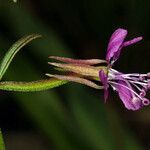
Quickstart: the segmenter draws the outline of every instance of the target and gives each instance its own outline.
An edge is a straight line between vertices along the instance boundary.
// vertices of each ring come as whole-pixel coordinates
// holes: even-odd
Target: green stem
[[[0,82],[0,88],[1,90],[12,91],[27,92],[41,91],[50,89],[67,83],[67,81],[60,80],[56,79],[46,79],[48,80],[44,79],[46,80],[41,80],[30,82],[18,82],[10,81]]]

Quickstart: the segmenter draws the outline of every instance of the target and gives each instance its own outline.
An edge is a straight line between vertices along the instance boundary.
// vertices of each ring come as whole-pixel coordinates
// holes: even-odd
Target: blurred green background
[[[128,39],[136,36],[143,35],[145,39],[135,46],[129,47],[123,50],[121,57],[116,63],[115,68],[121,71],[128,72],[150,72],[150,32],[149,28],[150,24],[150,0],[143,1],[137,0],[45,0],[18,0],[18,3],[14,3],[10,0],[0,0],[0,55],[1,59],[10,46],[21,37],[33,33],[37,33],[43,35],[43,39],[37,39],[23,49],[13,61],[3,79],[3,80],[24,81],[29,81],[46,78],[44,74],[51,72],[51,67],[47,65],[49,55],[53,55],[77,58],[105,58],[106,50],[108,41],[113,31],[120,27],[128,29]],[[74,83],[70,83],[58,88],[42,92],[28,93],[10,92],[0,91],[0,127],[2,130],[7,150],[85,150],[146,150],[150,149],[149,137],[150,129],[150,111],[149,107],[143,109],[135,112],[126,110],[116,93],[111,91],[108,102],[104,105],[103,98],[103,91],[96,90],[80,85]]]

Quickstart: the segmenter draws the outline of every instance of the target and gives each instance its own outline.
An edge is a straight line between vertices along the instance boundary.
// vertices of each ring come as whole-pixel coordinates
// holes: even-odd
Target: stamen
[[[142,102],[144,106],[145,105],[146,106],[150,104],[150,102],[147,98],[143,98]]]
[[[137,81],[129,81],[132,83],[138,84],[142,86],[147,86],[147,83],[145,83]]]
[[[113,73],[122,74],[122,73],[114,69],[110,68],[109,71]]]
[[[146,93],[144,89],[142,89],[140,93],[141,98],[142,97],[145,97],[146,95]]]
[[[139,75],[139,77],[140,81],[146,80],[145,79],[145,77],[141,75]]]
[[[147,82],[147,88],[150,89],[150,79],[148,79]]]
[[[129,77],[131,76],[124,77],[126,76],[121,75],[122,78],[131,80],[138,81],[139,81],[139,78],[135,77]]]
[[[127,87],[127,86],[122,85],[122,84],[111,81],[108,82],[111,83],[111,84],[109,84],[113,87],[113,85],[111,85],[112,83],[113,84],[121,86],[129,90],[130,91],[132,92],[130,93],[134,93],[138,98],[142,100],[143,98],[133,90],[132,89]]]
[[[119,88],[116,87],[119,86],[129,90],[131,95],[131,100],[133,103],[134,104],[139,103],[139,105],[149,105],[150,104],[150,100],[146,98],[145,99],[147,89],[150,89],[150,73],[144,74],[135,73],[131,74],[124,74],[114,69],[110,68],[108,74],[108,82],[114,90],[118,90],[119,93]],[[123,82],[127,84],[119,83],[119,81],[120,81],[124,81]],[[136,107],[136,105],[134,106],[135,107]],[[141,100],[141,104],[140,103]]]
[[[121,76],[128,77],[139,77],[140,76],[147,77],[147,74],[144,74],[134,73],[132,74],[124,74]]]
[[[139,89],[140,93],[143,89],[142,90],[139,86],[132,82],[130,82],[135,88],[137,88],[138,91]]]

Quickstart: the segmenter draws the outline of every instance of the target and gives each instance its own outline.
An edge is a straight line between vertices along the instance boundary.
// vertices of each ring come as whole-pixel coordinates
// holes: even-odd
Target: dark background
[[[9,80],[18,81],[29,81],[36,80],[47,77],[43,74],[51,72],[50,66],[47,65],[49,55],[62,56],[76,58],[99,58],[104,59],[109,38],[114,30],[121,27],[127,29],[129,33],[127,39],[142,35],[144,39],[142,42],[124,49],[119,60],[115,63],[115,68],[123,72],[149,72],[150,68],[150,16],[150,0],[143,1],[139,0],[47,0],[21,0],[14,4],[11,0],[0,0],[0,54],[1,60],[5,53],[13,43],[23,36],[33,33],[41,34],[43,38],[34,41],[23,49],[15,58],[4,77],[3,81]],[[111,90],[108,102],[104,105],[103,98],[103,91],[96,90],[74,83],[70,83],[61,87],[43,92],[28,93],[10,92],[0,91],[0,127],[2,130],[7,150],[50,150],[84,150],[146,150],[150,149],[149,137],[150,115],[150,111],[149,106],[135,112],[126,110],[118,96]]]

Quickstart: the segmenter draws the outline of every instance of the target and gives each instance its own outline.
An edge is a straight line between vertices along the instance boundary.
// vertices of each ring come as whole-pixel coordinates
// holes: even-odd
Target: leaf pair
[[[66,81],[51,78],[46,80],[41,80],[30,82],[12,82],[14,81],[8,82],[0,82],[0,88],[1,90],[16,91],[28,92],[33,91],[39,91],[48,89],[56,87],[66,83],[68,82]],[[10,64],[17,53],[23,47],[31,41],[33,40],[41,37],[41,35],[37,34],[32,34],[27,36],[26,36],[22,38],[12,45],[11,47],[5,55],[0,65],[0,81],[7,70]]]

